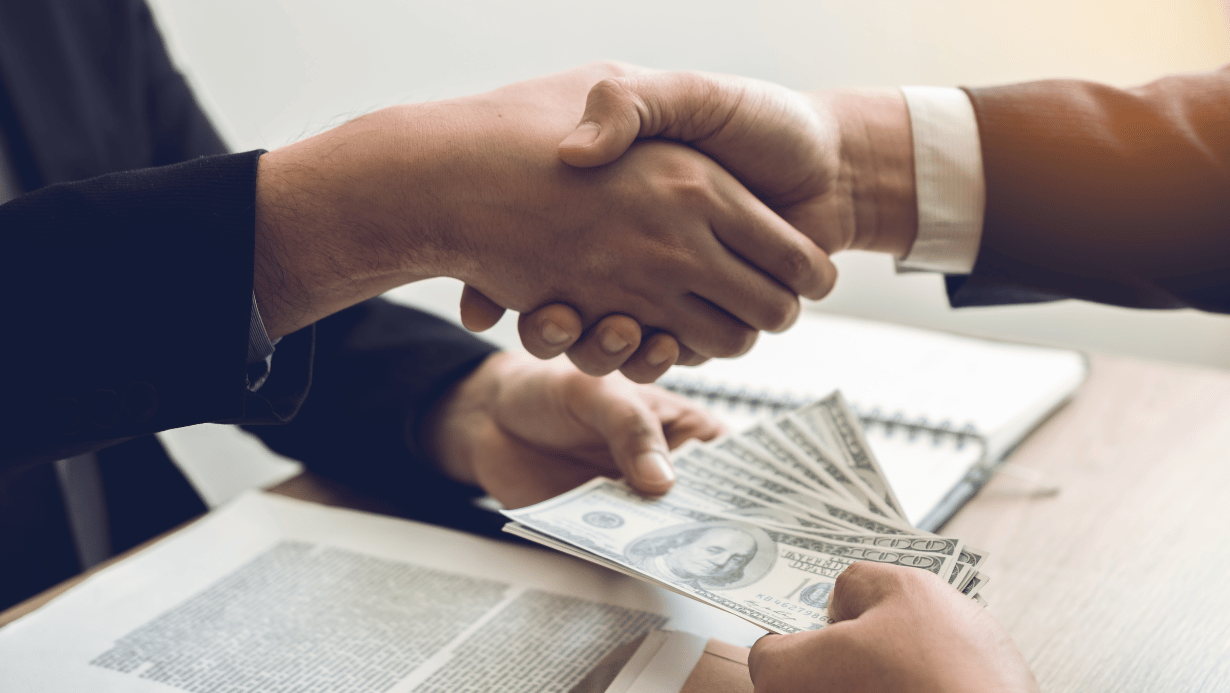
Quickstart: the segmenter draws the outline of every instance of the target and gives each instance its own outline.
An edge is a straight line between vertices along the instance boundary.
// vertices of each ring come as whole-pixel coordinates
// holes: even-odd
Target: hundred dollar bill
[[[801,420],[788,414],[774,420],[775,430],[795,447],[826,468],[840,468],[849,482],[849,489],[856,489],[862,499],[866,499],[867,509],[887,517],[900,517],[894,509],[882,500],[877,491],[867,484],[849,465],[850,453],[839,448],[817,435]]]
[[[844,458],[849,458],[840,451],[835,451],[813,433],[799,420],[788,414],[773,421],[774,429],[793,446],[806,454],[808,458],[831,473],[835,470],[839,470],[844,487],[856,496],[870,511],[883,516],[897,518],[897,514],[879,498],[877,492],[866,485],[847,464]]]
[[[894,549],[912,551],[916,553],[954,556],[949,582],[955,584],[963,569],[973,570],[971,565],[960,563],[964,554],[964,541],[922,532],[914,534],[878,534],[867,532],[850,532],[840,528],[826,528],[813,519],[798,517],[778,508],[772,508],[754,503],[745,503],[736,510],[709,502],[706,496],[693,495],[688,490],[677,487],[666,496],[662,496],[663,501],[674,501],[686,507],[694,508],[714,517],[743,522],[751,522],[783,532],[805,535],[838,543],[857,544],[884,549]]]
[[[761,467],[755,467],[710,446],[690,441],[673,453],[676,464],[682,458],[690,459],[712,471],[753,486],[767,493],[805,507],[812,501],[833,498],[833,494],[821,494],[807,487],[792,482],[775,475]]]
[[[860,509],[837,501],[817,498],[809,500],[805,506],[785,497],[779,496],[772,491],[735,479],[687,457],[676,457],[674,461],[679,483],[694,492],[705,492],[703,485],[716,488],[731,495],[752,499],[770,507],[782,508],[793,514],[801,514],[805,517],[835,522],[851,530],[885,534],[911,534],[917,531],[906,523],[864,513]]]
[[[813,456],[809,450],[801,449],[779,430],[775,424],[766,422],[754,426],[741,433],[740,437],[764,451],[788,469],[810,469],[813,475],[821,479],[830,480],[829,487],[838,490],[848,498],[869,509],[876,506],[871,499],[871,493],[854,479],[835,458],[819,450]]]
[[[963,542],[959,539],[944,537],[916,530],[906,533],[908,528],[901,528],[901,534],[879,534],[863,532],[845,532],[825,528],[822,523],[781,512],[767,513],[746,511],[747,505],[742,505],[739,511],[707,502],[684,489],[676,489],[658,498],[658,508],[675,514],[685,516],[695,521],[724,519],[751,522],[764,526],[778,525],[772,528],[785,532],[818,538],[832,543],[865,546],[950,557],[954,564],[967,556]],[[711,471],[721,471],[721,466],[731,464],[712,451],[698,445],[685,450],[683,456],[690,458],[681,465],[684,472],[690,468],[691,460],[704,464],[707,460],[712,466]]]
[[[632,577],[656,584],[666,589],[691,597],[692,595],[672,584],[664,582],[626,566],[586,551],[564,541],[558,540],[535,531],[517,522],[509,522],[504,526],[504,531],[547,547]],[[980,594],[976,593],[969,596],[985,608],[989,604]],[[799,592],[806,587],[807,582],[799,586]]]
[[[990,578],[986,575],[976,570],[974,570],[972,575],[964,579],[958,586],[959,591],[966,595],[971,595],[978,592],[988,583]]]
[[[825,532],[814,528],[790,524],[768,527],[778,531],[821,539],[831,546],[846,547],[865,547],[941,557],[948,563],[956,564],[962,554],[963,542],[957,539],[922,533],[913,536],[831,532]],[[654,499],[654,508],[694,522],[708,522],[727,521],[748,522],[767,527],[774,523],[761,521],[767,518],[759,515],[751,517],[696,504],[696,497],[673,490]],[[619,487],[621,496],[626,493],[626,486],[616,481],[611,488]],[[596,489],[594,493],[602,493],[605,489]]]
[[[736,615],[775,633],[793,633],[827,626],[827,601],[837,576],[854,561],[868,560],[926,570],[942,576],[946,562],[942,557],[877,547],[843,545],[731,520],[699,521],[661,507],[660,500],[644,498],[621,483],[598,478],[564,495],[527,508],[503,512],[525,529],[555,541],[562,541],[611,564]]]
[[[769,524],[785,531],[845,535],[860,534],[875,535],[843,523],[808,514],[780,504],[773,505],[768,501],[760,501],[732,490],[724,489],[688,475],[678,477],[676,484],[668,494],[658,497],[662,500],[697,511],[755,524]]]
[[[728,481],[744,484],[760,493],[751,493],[754,498],[762,499],[766,503],[772,503],[771,499],[782,500],[784,505],[794,505],[798,512],[807,513],[812,519],[820,519],[808,509],[819,503],[824,505],[826,500],[807,490],[794,486],[786,486],[748,469],[738,461],[727,457],[707,446],[689,443],[677,451],[675,457],[676,468],[682,473],[717,483]],[[920,540],[930,540],[932,545],[963,546],[959,540],[949,540],[924,532],[920,532],[905,524],[898,524],[897,528],[901,533],[919,535]],[[812,536],[828,533],[811,521],[802,521],[795,514],[786,522]],[[783,520],[779,517],[765,516],[766,523],[777,524]],[[863,518],[863,521],[879,522],[872,518]]]
[[[756,523],[765,522],[786,526],[794,526],[821,531],[852,532],[871,532],[857,526],[793,508],[774,498],[759,498],[743,494],[741,485],[731,484],[718,479],[716,484],[689,474],[679,475],[671,493],[686,496],[689,504],[714,512],[728,512]],[[755,494],[754,489],[746,488],[747,493]]]
[[[949,566],[949,573],[946,577],[947,582],[955,587],[959,587],[967,577],[973,576],[974,568],[970,565],[959,561],[955,564]]]
[[[800,460],[785,452],[780,456],[776,456],[748,440],[742,435],[730,435],[715,441],[712,446],[738,459],[755,468],[767,471],[772,470],[780,477],[823,494],[841,498],[853,498],[843,491],[835,480],[823,478]]]
[[[829,438],[833,447],[843,454],[848,465],[885,506],[899,517],[906,516],[887,479],[872,453],[863,433],[861,424],[838,391],[825,398],[794,411],[790,416],[805,424],[811,431]]]
[[[959,557],[959,561],[970,565],[975,568],[979,566],[989,555],[986,551],[967,546],[963,546]]]

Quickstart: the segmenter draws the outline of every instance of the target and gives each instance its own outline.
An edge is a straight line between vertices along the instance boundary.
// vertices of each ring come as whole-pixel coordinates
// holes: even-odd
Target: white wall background
[[[626,0],[618,3],[581,3],[559,0],[414,2],[395,0],[150,0],[173,55],[226,139],[234,149],[274,148],[382,105],[447,98],[479,91],[597,59],[616,59],[657,67],[731,72],[775,81],[796,89],[897,84],[978,85],[1056,76],[1086,78],[1127,85],[1171,72],[1207,69],[1230,61],[1230,36],[1224,7],[1216,0]],[[847,252],[837,259],[842,275],[836,291],[813,309],[990,336],[1230,368],[1230,319],[1185,311],[1148,314],[1069,301],[1055,305],[950,310],[937,276],[894,276],[887,258]],[[211,432],[210,426],[182,430],[166,437],[212,501],[223,500],[238,489],[286,474],[290,468],[249,464],[231,445],[245,446],[236,434]],[[397,296],[453,315],[458,288],[448,281],[434,281],[399,289]],[[503,342],[511,335],[507,322],[496,330]]]

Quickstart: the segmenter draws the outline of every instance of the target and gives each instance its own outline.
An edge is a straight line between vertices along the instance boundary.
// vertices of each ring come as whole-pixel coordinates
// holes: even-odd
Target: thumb
[[[750,679],[754,685],[759,677],[763,681],[766,677],[766,669],[777,666],[778,654],[782,648],[788,646],[789,640],[788,636],[772,634],[767,634],[758,639],[753,645],[749,654],[748,661]]]
[[[463,326],[474,332],[482,332],[494,326],[504,314],[505,309],[477,290],[467,284],[463,290],[460,301],[460,316]]]
[[[829,616],[835,623],[858,618],[878,605],[897,600],[921,601],[914,596],[927,589],[927,580],[935,576],[923,570],[867,561],[851,564],[838,576],[828,604]]]
[[[738,80],[697,72],[667,72],[608,78],[597,83],[589,90],[585,111],[577,128],[560,143],[558,150],[562,160],[576,167],[591,167],[607,164],[619,158],[636,139],[660,136],[686,143],[696,143],[712,137],[730,122],[745,97],[745,83]],[[701,146],[702,151],[715,154]]]
[[[585,111],[578,126],[559,144],[558,151],[563,162],[576,167],[593,167],[608,164],[618,159],[641,134],[642,126],[641,110],[644,105],[637,94],[629,88],[630,78],[607,78],[594,85],[588,93]]]
[[[580,421],[598,432],[605,441],[616,466],[631,486],[642,493],[659,494],[667,492],[674,483],[675,475],[667,453],[668,447],[660,420],[647,403],[641,399],[633,386],[617,376],[589,379],[582,395],[573,399],[573,413]]]

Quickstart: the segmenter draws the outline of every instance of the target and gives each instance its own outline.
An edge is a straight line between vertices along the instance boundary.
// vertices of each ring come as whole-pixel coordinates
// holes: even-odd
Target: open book
[[[714,359],[696,368],[673,368],[658,384],[708,404],[734,430],[742,429],[754,418],[797,406],[835,389],[840,390],[862,420],[869,443],[897,493],[910,521],[921,529],[935,531],[978,490],[1001,459],[1074,393],[1087,374],[1086,358],[1074,351],[996,342],[843,317],[805,313],[794,326],[782,334],[764,334],[749,353],[737,359]]]

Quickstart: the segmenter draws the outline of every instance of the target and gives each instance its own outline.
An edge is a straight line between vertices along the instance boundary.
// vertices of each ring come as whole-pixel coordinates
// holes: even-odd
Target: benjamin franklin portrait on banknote
[[[776,543],[759,528],[736,522],[704,522],[672,527],[643,535],[630,543],[623,552],[635,567],[667,581],[709,590],[731,589],[754,583],[769,571],[776,556]]]

